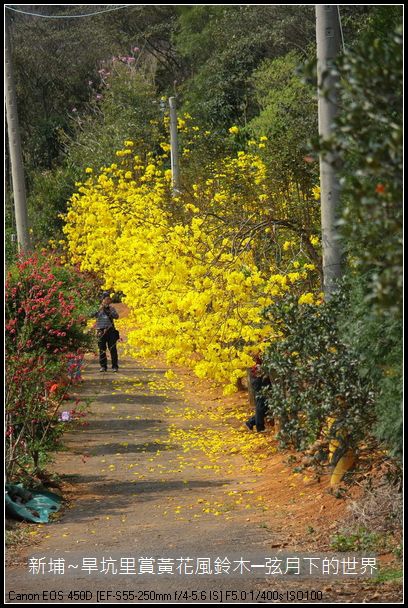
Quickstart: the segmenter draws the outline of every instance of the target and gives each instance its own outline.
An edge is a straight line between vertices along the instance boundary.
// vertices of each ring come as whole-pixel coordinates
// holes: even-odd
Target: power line
[[[29,12],[24,11],[14,8],[11,6],[5,5],[5,8],[23,15],[34,16],[46,19],[61,19],[80,18],[92,16],[114,11],[126,8],[138,6],[139,5],[126,5],[116,6],[111,8],[98,11],[91,13],[76,15],[47,15]],[[143,48],[148,44],[155,50],[156,50],[152,44],[139,28],[137,28],[140,34],[145,41]],[[156,55],[159,61],[161,60]],[[139,58],[141,57],[141,52]]]
[[[30,16],[34,16],[47,19],[59,19],[80,18],[92,16],[118,10],[129,7],[133,6],[135,5],[120,5],[122,6],[117,6],[99,11],[96,11],[91,13],[76,15],[47,15],[35,13],[28,12],[17,9],[10,6],[5,6],[5,8],[18,13]]]

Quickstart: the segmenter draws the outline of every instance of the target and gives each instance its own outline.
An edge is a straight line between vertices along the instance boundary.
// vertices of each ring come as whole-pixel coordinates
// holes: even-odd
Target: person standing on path
[[[257,431],[258,432],[265,432],[265,416],[267,415],[268,409],[266,399],[262,391],[263,387],[268,386],[271,384],[269,376],[262,371],[262,362],[261,357],[257,356],[253,367],[248,370],[248,380],[250,389],[254,398],[255,406],[255,414],[245,422],[247,428],[252,431],[255,426]]]
[[[118,319],[119,315],[115,308],[111,306],[110,294],[104,291],[100,307],[91,317],[96,317],[96,329],[98,342],[99,354],[100,372],[107,372],[108,363],[106,350],[108,346],[111,355],[112,371],[118,372],[118,355],[116,345],[118,338],[118,333],[114,325],[114,319]]]

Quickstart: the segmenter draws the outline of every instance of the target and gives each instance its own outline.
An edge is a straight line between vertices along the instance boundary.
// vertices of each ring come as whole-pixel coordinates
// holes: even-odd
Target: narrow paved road
[[[6,603],[300,603],[400,602],[400,585],[353,580],[302,580],[295,576],[278,579],[263,568],[246,570],[247,564],[262,566],[269,557],[298,554],[301,549],[308,551],[310,542],[302,536],[296,542],[290,531],[303,509],[308,509],[310,522],[318,526],[323,494],[319,485],[313,485],[319,496],[309,492],[305,497],[282,469],[282,459],[271,456],[272,443],[266,436],[246,433],[242,422],[248,412],[239,412],[239,399],[225,399],[206,389],[204,383],[191,382],[191,375],[180,373],[173,377],[160,367],[149,368],[136,360],[122,360],[120,374],[100,374],[95,360],[89,361],[78,393],[92,400],[88,425],[65,434],[64,450],[58,453],[53,468],[61,476],[67,504],[56,521],[42,526],[30,525],[33,545],[13,554],[6,572]],[[272,459],[275,479],[267,476],[262,462],[265,455],[270,470]],[[28,563],[30,557],[37,559],[38,572],[30,573]],[[335,499],[326,495],[324,504],[328,509]],[[320,538],[317,547],[330,546]],[[260,493],[268,492],[267,501]],[[309,509],[314,504],[316,516]]]
[[[92,399],[89,425],[66,435],[64,452],[58,453],[54,469],[71,489],[71,503],[57,521],[37,529],[38,544],[24,552],[23,559],[33,556],[44,559],[45,573],[30,574],[27,563],[9,567],[6,576],[6,588],[11,600],[26,594],[31,603],[51,602],[55,596],[44,592],[58,591],[57,599],[70,603],[84,595],[69,596],[69,591],[88,592],[87,601],[96,601],[98,592],[129,592],[113,597],[107,594],[98,598],[111,603],[145,601],[157,602],[226,601],[226,591],[245,591],[243,595],[228,598],[251,602],[256,591],[263,588],[263,580],[248,574],[239,560],[268,554],[274,537],[265,524],[265,505],[252,489],[260,470],[252,456],[228,447],[229,423],[233,433],[245,433],[238,421],[226,421],[219,416],[207,414],[198,396],[187,395],[178,381],[165,376],[166,369],[150,369],[133,360],[125,360],[119,374],[99,374],[96,361],[89,361],[85,371],[81,395]],[[210,557],[211,575],[207,574],[208,561]],[[227,568],[215,575],[214,568]],[[96,563],[99,573],[92,571]]]

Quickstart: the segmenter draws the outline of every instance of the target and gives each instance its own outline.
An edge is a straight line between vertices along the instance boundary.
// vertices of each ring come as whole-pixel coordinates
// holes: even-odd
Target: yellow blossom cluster
[[[211,379],[224,385],[226,394],[234,392],[239,380],[253,363],[253,356],[279,335],[262,317],[262,310],[291,288],[301,294],[302,284],[315,267],[305,265],[294,272],[281,273],[275,266],[260,264],[251,238],[239,238],[243,214],[254,214],[261,220],[267,218],[268,207],[261,202],[279,195],[270,192],[265,163],[253,153],[238,152],[237,156],[228,158],[202,183],[194,184],[188,197],[171,198],[171,174],[162,158],[149,155],[142,162],[131,141],[126,141],[124,149],[117,152],[118,161],[96,173],[87,173],[85,181],[77,183],[77,192],[72,195],[65,218],[64,230],[67,240],[67,252],[72,262],[80,264],[82,270],[91,270],[101,275],[107,288],[124,294],[124,301],[129,307],[127,351],[134,356],[150,356],[163,351],[169,364],[175,363],[192,367],[198,377]],[[236,230],[225,231],[226,223]]]

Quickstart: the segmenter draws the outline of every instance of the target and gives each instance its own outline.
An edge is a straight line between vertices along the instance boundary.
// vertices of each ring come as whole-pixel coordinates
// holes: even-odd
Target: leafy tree
[[[315,166],[305,162],[305,158],[310,152],[310,142],[317,132],[317,98],[315,89],[303,81],[297,73],[297,69],[302,60],[301,56],[293,51],[281,58],[265,60],[253,73],[252,81],[259,108],[259,114],[251,120],[248,126],[248,131],[257,137],[266,135],[271,143],[269,150],[269,163],[275,167],[275,173],[281,176],[282,181],[286,186],[288,182],[296,182],[304,190],[309,190],[319,182]]]
[[[75,182],[83,177],[83,170],[88,167],[97,170],[102,166],[107,166],[116,160],[115,151],[121,148],[125,139],[137,140],[138,149],[146,151],[158,146],[160,111],[153,86],[139,70],[131,64],[126,64],[117,59],[101,68],[98,78],[101,82],[93,88],[93,98],[88,105],[89,109],[87,113],[81,114],[72,112],[71,119],[73,135],[68,136],[62,129],[59,134],[60,143],[65,149],[66,153],[63,163],[50,170],[34,171],[31,188],[28,198],[29,219],[34,242],[42,243],[61,238],[62,221],[59,215],[65,212],[67,202],[75,186]]]
[[[368,39],[358,52],[346,56],[341,68],[343,99],[343,110],[337,122],[336,135],[336,147],[345,164],[342,171],[343,203],[343,231],[348,241],[354,264],[361,273],[371,272],[371,280],[367,297],[383,312],[387,311],[391,314],[400,314],[402,305],[402,70],[402,37],[400,31],[391,32],[387,41],[376,38]]]
[[[100,71],[101,84],[93,90],[93,98],[89,105],[89,113],[82,115],[71,114],[74,127],[74,137],[65,138],[66,152],[66,164],[76,169],[88,167],[98,169],[102,166],[111,164],[115,159],[115,151],[121,148],[124,140],[131,139],[138,143],[138,148],[144,147],[145,151],[157,148],[159,140],[159,124],[161,117],[160,107],[153,84],[135,64],[116,59],[107,63]]]
[[[69,111],[74,107],[80,107],[89,100],[90,89],[88,83],[95,78],[98,62],[101,58],[110,57],[115,48],[119,51],[119,47],[106,33],[102,20],[97,15],[91,19],[65,19],[51,20],[12,13],[11,35],[13,54],[17,83],[17,94],[25,162],[30,166],[51,168],[56,159],[60,158],[62,150],[59,141],[58,133],[61,128],[65,130],[69,129]],[[56,6],[41,7],[44,14],[55,14]],[[78,12],[76,7],[66,8],[66,14]]]
[[[70,113],[74,107],[81,113],[92,98],[99,83],[98,73],[102,62],[108,61],[114,56],[130,56],[132,52],[141,54],[140,63],[149,73],[151,81],[157,79],[166,86],[175,79],[178,66],[175,52],[170,42],[175,13],[175,7],[137,6],[80,19],[67,18],[79,13],[77,6],[37,6],[36,11],[45,15],[66,15],[67,19],[47,19],[15,13],[10,13],[13,56],[17,80],[17,92],[25,161],[30,166],[50,168],[63,157],[64,149],[61,144],[60,131],[71,133]],[[83,12],[97,11],[100,7],[93,5],[90,7],[82,6]],[[162,75],[167,71],[167,80]]]
[[[33,172],[31,190],[27,198],[28,216],[31,233],[31,240],[34,247],[47,244],[51,240],[56,241],[61,238],[62,221],[59,215],[66,209],[66,202],[69,198],[74,187],[76,177],[76,172],[66,166],[62,165],[49,170],[45,170]]]
[[[401,26],[390,30],[390,24],[400,21],[400,10],[393,7],[381,7],[372,16],[370,25],[353,51],[346,54],[339,66],[342,110],[337,121],[336,139],[333,145],[342,161],[342,232],[347,244],[352,282],[352,309],[342,324],[344,334],[358,346],[362,363],[361,373],[371,378],[374,386],[378,437],[385,441],[395,455],[401,455],[402,449],[402,220],[403,216],[402,117],[403,56]]]
[[[255,107],[249,78],[252,72],[265,57],[279,56],[300,43],[295,40],[305,40],[303,49],[314,36],[312,11],[307,7],[301,12],[290,7],[230,6],[232,7],[211,7],[210,11],[198,6],[184,10],[180,17],[180,30],[175,36],[175,43],[190,69],[189,77],[181,89],[186,109],[213,128],[227,127],[239,120],[245,123],[255,115]]]

